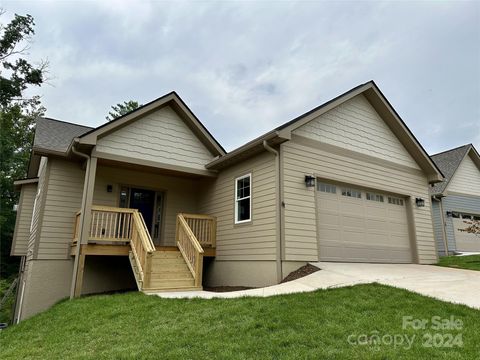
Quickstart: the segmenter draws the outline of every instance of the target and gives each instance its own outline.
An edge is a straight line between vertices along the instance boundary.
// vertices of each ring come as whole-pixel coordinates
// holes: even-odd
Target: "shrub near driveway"
[[[77,358],[98,359],[204,359],[304,359],[332,358],[347,359],[415,359],[430,358],[459,359],[477,359],[480,352],[480,312],[462,305],[450,304],[399,289],[376,284],[368,284],[351,287],[263,298],[215,299],[164,299],[135,292],[115,295],[92,296],[60,303],[47,311],[0,333],[0,359],[32,358],[53,359]],[[462,322],[459,329],[433,329],[433,316],[442,321],[455,320]],[[461,344],[446,344],[448,334],[461,336]],[[399,343],[400,336],[414,339],[410,347]],[[430,335],[442,338],[431,345],[426,338]]]

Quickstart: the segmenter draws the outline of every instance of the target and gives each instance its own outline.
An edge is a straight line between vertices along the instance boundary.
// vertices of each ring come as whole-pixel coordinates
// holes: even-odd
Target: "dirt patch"
[[[306,264],[308,265],[303,266],[296,270],[292,272],[287,276],[283,279],[281,283],[283,283],[295,280],[311,274],[316,272],[320,270],[319,268],[310,264]]]
[[[245,290],[254,289],[254,287],[234,286],[219,286],[217,287],[204,287],[203,290],[213,292],[228,292]]]

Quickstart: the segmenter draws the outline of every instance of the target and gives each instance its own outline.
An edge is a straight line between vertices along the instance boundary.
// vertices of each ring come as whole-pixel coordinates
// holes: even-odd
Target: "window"
[[[404,205],[404,200],[400,198],[394,197],[388,197],[388,203],[391,204],[402,206]]]
[[[366,199],[371,201],[384,202],[384,198],[383,195],[371,193],[366,192]]]
[[[357,198],[361,198],[361,192],[358,190],[347,188],[342,188],[342,196],[352,197]]]
[[[241,223],[251,221],[251,174],[248,174],[235,179],[235,223]]]
[[[334,185],[323,183],[317,183],[317,190],[321,192],[336,194],[336,186]]]

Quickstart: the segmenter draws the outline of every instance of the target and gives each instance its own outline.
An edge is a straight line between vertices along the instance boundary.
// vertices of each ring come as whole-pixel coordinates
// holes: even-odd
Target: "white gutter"
[[[77,246],[75,250],[75,255],[73,271],[72,282],[70,294],[70,299],[74,298],[76,285],[78,268],[78,264],[80,256],[81,246],[81,241],[83,237],[83,224],[85,213],[88,189],[88,179],[90,171],[90,165],[91,159],[89,155],[83,153],[76,150],[75,146],[79,143],[79,138],[74,138],[71,149],[72,153],[86,159],[87,163],[86,167],[84,185],[81,207],[81,214],[79,226],[79,236],[77,240]]]
[[[447,235],[445,230],[446,224],[444,216],[444,211],[443,207],[442,196],[436,195],[435,195],[431,198],[435,201],[439,202],[440,209],[440,213],[442,225],[442,231],[445,253],[446,256],[449,256],[448,245]]]
[[[276,168],[277,172],[276,181],[276,194],[278,205],[276,217],[277,229],[276,263],[277,273],[277,280],[279,284],[283,278],[282,259],[282,246],[281,242],[282,236],[281,232],[282,226],[282,215],[281,217],[282,206],[280,186],[281,184],[281,174],[280,159],[279,152],[267,144],[267,140],[263,140],[263,146],[265,150],[273,154],[276,158]]]

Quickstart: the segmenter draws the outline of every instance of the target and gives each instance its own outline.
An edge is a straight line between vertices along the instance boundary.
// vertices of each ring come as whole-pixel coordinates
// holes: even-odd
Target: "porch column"
[[[83,279],[85,256],[83,253],[83,248],[88,242],[91,220],[91,214],[92,208],[94,187],[97,167],[97,158],[92,156],[87,162],[87,166],[85,176],[84,189],[83,193],[81,211],[79,227],[80,231],[77,243],[76,253],[73,272],[72,284],[69,298],[80,297],[83,283]]]

